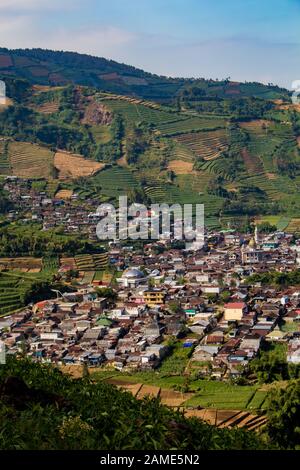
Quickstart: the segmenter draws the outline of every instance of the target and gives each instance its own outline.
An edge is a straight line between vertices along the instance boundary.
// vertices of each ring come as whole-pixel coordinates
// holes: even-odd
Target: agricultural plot
[[[84,177],[88,177],[94,175],[105,167],[105,164],[86,159],[81,156],[62,151],[60,151],[55,153],[54,160],[54,167],[58,170],[59,174],[59,179],[64,179]]]
[[[111,139],[111,134],[110,127],[106,125],[94,125],[96,126],[91,126],[91,132],[93,136],[96,143],[99,144],[107,144]]]
[[[76,262],[74,258],[70,258],[62,257],[60,259],[60,269],[67,270],[76,270],[77,268]]]
[[[241,150],[241,154],[243,158],[245,166],[247,170],[250,174],[252,173],[256,174],[261,173],[264,171],[262,163],[258,157],[254,155],[250,155],[249,151],[245,148]]]
[[[228,139],[226,130],[222,129],[209,132],[196,132],[187,134],[183,134],[176,137],[175,138],[176,141],[185,146],[190,150],[198,157],[208,161],[213,160],[219,157],[221,153],[225,151],[228,147]]]
[[[26,294],[30,289],[35,279],[31,277],[27,277],[26,274],[6,273],[0,272],[0,315],[4,315],[12,312],[24,306]]]
[[[8,154],[13,175],[23,178],[44,178],[48,179],[53,177],[53,152],[46,148],[41,146],[25,142],[9,142],[8,149]]]
[[[84,284],[88,284],[92,283],[93,279],[94,279],[95,271],[86,271],[88,272],[84,272],[83,278],[82,281]]]
[[[286,231],[290,233],[300,233],[300,218],[292,218],[289,223],[287,227],[286,226]]]
[[[48,101],[50,102],[46,102],[36,107],[35,108],[36,111],[40,113],[48,115],[58,112],[59,110],[60,105],[58,101]]]
[[[112,197],[116,197],[119,195],[126,194],[130,190],[135,188],[138,186],[138,182],[131,171],[125,168],[118,166],[113,166],[113,167],[105,169],[93,177],[91,181],[95,186],[100,186],[103,193],[108,196]]]
[[[8,141],[4,140],[0,140],[0,174],[4,175],[8,175],[11,173],[10,164],[8,156]]]
[[[71,198],[73,194],[73,190],[64,189],[60,189],[55,195],[56,200],[57,199],[64,200],[71,199]]]
[[[42,258],[24,257],[18,257],[16,258],[0,258],[0,271],[4,270],[8,270],[26,272],[37,273],[41,271],[42,267]]]
[[[198,380],[192,384],[192,388],[198,390],[193,397],[184,403],[184,406],[193,406],[195,407],[200,406],[204,408],[233,409],[246,409],[249,403],[253,400],[253,396],[256,392],[256,387],[252,386],[231,386],[223,382],[216,382],[204,380]]]
[[[176,120],[184,120],[185,118],[157,107],[150,106],[146,103],[140,100],[131,99],[127,100],[121,99],[106,99],[100,101],[106,105],[110,110],[116,114],[122,115],[124,119],[127,126],[132,127],[136,123],[140,122],[144,122],[158,126],[162,123],[168,122]]]
[[[185,145],[180,143],[179,142],[174,140],[175,144],[174,149],[172,153],[171,158],[175,160],[187,161],[190,162],[195,160],[195,155],[193,151]]]
[[[200,200],[206,192],[207,186],[212,177],[213,176],[208,173],[203,172],[199,171],[195,172],[195,173],[187,175],[185,174],[177,175],[176,180],[176,184],[179,186],[180,190],[184,192],[189,191],[197,195],[198,199]],[[201,196],[200,199],[198,196]]]
[[[49,273],[56,273],[59,267],[59,257],[57,256],[45,256],[42,261],[42,267],[43,271]]]
[[[270,199],[276,201],[276,200],[280,200],[282,194],[272,180],[267,179],[264,173],[259,173],[261,174],[246,176],[242,176],[238,179],[242,186],[243,185],[248,186],[254,186],[259,188],[264,191]]]
[[[47,193],[50,197],[54,197],[57,192],[58,192],[60,184],[58,180],[48,180],[47,183],[46,189]]]
[[[281,231],[285,230],[288,226],[292,218],[284,216],[285,217],[283,217],[279,215],[272,215],[268,216],[264,216],[256,218],[256,223],[260,224],[263,223],[269,223],[270,225],[274,225],[278,228],[277,229]]]
[[[271,126],[272,122],[268,120],[262,119],[256,119],[258,120],[254,120],[245,122],[241,122],[240,121],[239,126],[244,129],[248,132],[257,136],[266,137],[268,133],[268,130]]]
[[[175,135],[183,133],[189,133],[197,131],[221,128],[223,128],[226,126],[226,122],[224,119],[220,118],[204,116],[203,117],[187,117],[183,120],[178,120],[171,122],[163,122],[156,126],[162,135],[169,136]]]
[[[288,217],[281,217],[279,221],[277,222],[277,226],[278,230],[282,230],[280,231],[287,229],[287,228],[289,224],[291,219]]]
[[[193,172],[193,163],[191,162],[186,161],[182,160],[171,160],[168,166],[168,170],[169,170],[173,171],[176,175],[180,175],[192,174]]]
[[[220,158],[216,160],[207,161],[200,165],[199,166],[199,167],[202,172],[206,172],[212,175],[221,176],[226,180],[228,181],[232,181],[232,177],[228,172],[227,170],[228,164],[225,158]]]
[[[92,282],[96,270],[97,271],[105,270],[108,264],[108,257],[107,253],[100,253],[102,254],[86,255],[79,255],[75,256],[75,261],[77,269],[84,272],[88,272],[92,271],[93,273],[93,277],[90,282]]]
[[[250,122],[240,123],[240,125],[248,134],[250,139],[247,145],[249,153],[259,158],[263,165],[265,171],[269,174],[277,173],[277,168],[275,164],[273,155],[276,150],[279,147],[283,145],[296,149],[297,142],[293,134],[292,128],[289,124],[264,120],[255,120]]]

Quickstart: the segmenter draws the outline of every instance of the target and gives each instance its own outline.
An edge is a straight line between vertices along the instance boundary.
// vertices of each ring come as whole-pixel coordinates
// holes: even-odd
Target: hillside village
[[[190,364],[195,366],[200,377],[207,377],[223,380],[239,377],[266,343],[287,344],[287,361],[296,364],[300,363],[300,292],[299,288],[262,286],[260,282],[247,282],[249,276],[275,270],[280,273],[291,273],[299,267],[300,255],[300,245],[291,234],[279,231],[265,235],[258,233],[257,228],[254,235],[245,235],[232,230],[206,233],[205,246],[199,252],[173,248],[171,242],[161,241],[145,244],[143,249],[111,243],[107,255],[109,266],[114,268],[116,273],[113,285],[111,275],[103,276],[101,280],[83,278],[74,290],[63,294],[56,292],[57,298],[44,300],[28,306],[11,315],[4,315],[0,320],[1,341],[6,345],[7,354],[24,353],[38,361],[72,365],[85,363],[90,366],[101,366],[123,371],[129,371],[157,369],[172,352],[169,344],[171,339],[191,351]],[[62,258],[58,272],[62,275],[70,268]],[[17,193],[9,182],[8,187],[16,197]],[[33,195],[29,202],[34,205],[37,198]],[[110,296],[102,295],[108,288]]]

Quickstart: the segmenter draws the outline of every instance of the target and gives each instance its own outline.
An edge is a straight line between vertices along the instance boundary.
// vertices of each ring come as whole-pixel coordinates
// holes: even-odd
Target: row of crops
[[[125,193],[131,189],[138,187],[138,182],[131,171],[127,169],[122,167],[115,166],[107,169],[105,169],[90,179],[91,183],[101,187],[104,193],[109,196],[114,197],[118,195],[123,191]]]
[[[75,260],[78,270],[83,271],[98,271],[105,270],[108,265],[108,254],[106,253],[100,253],[102,254],[98,254],[88,255],[90,254],[83,255],[79,255],[75,256]]]
[[[222,129],[213,131],[184,134],[177,136],[176,140],[193,152],[197,156],[202,158],[205,160],[211,160],[217,158],[221,153],[227,149],[228,145],[228,139],[226,130]]]
[[[30,289],[35,279],[31,277],[28,277],[25,275],[13,273],[0,272],[0,315],[6,314],[18,309],[25,305],[25,300],[26,294]]]
[[[53,152],[44,147],[25,142],[9,142],[8,149],[8,154],[13,174],[23,178],[48,178],[52,176],[53,172]]]
[[[164,135],[174,135],[183,133],[187,133],[195,131],[223,128],[226,126],[226,121],[223,119],[212,117],[198,117],[190,117],[183,120],[179,120],[171,122],[163,122],[157,125],[157,129]]]
[[[174,121],[175,119],[178,120],[185,119],[180,117],[171,112],[166,111],[161,109],[154,109],[151,107],[136,103],[123,100],[108,100],[101,100],[104,104],[110,108],[114,113],[122,115],[126,123],[131,126],[138,122],[146,122],[150,124],[159,125],[162,123]]]
[[[10,164],[8,156],[8,142],[6,141],[0,141],[0,174],[5,175],[9,174],[10,172]]]

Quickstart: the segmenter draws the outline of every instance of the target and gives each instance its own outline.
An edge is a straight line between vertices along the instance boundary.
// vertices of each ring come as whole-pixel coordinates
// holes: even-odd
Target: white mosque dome
[[[125,270],[122,276],[123,278],[132,279],[140,279],[145,277],[144,273],[140,270],[137,268],[132,267]]]

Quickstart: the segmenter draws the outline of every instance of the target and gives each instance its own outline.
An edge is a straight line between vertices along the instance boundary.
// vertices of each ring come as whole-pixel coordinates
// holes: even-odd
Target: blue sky
[[[188,76],[212,78],[230,77],[236,80],[255,80],[275,83],[289,87],[294,80],[300,79],[300,0],[82,0],[0,0],[0,45],[7,47],[43,47],[83,52],[110,58],[137,66],[156,73],[173,76]]]

